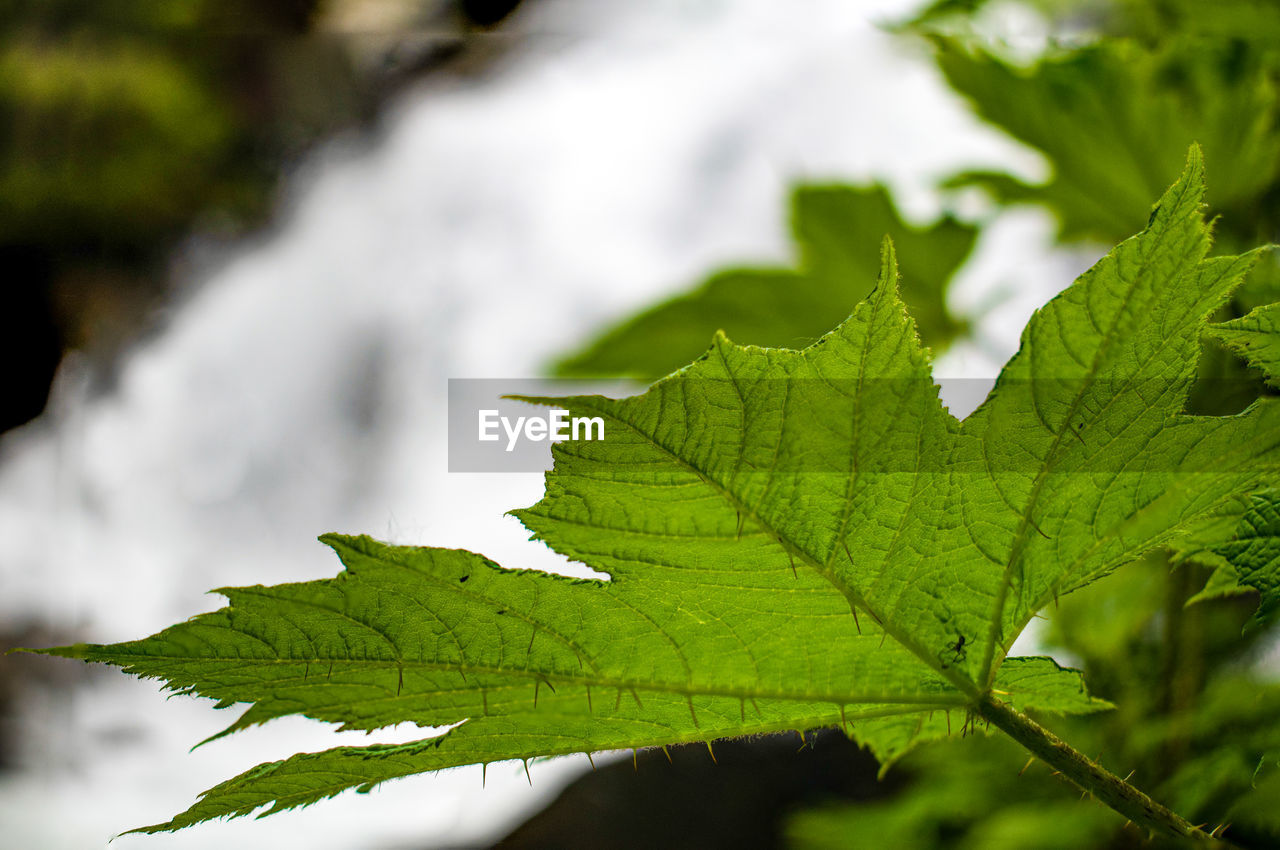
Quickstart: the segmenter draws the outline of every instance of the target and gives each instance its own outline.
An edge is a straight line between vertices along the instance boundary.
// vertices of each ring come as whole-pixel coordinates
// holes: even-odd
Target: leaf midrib
[[[1143,517],[1160,503],[1160,499],[1155,499],[1135,512],[1128,515],[1099,536],[1091,546],[1071,563],[1040,597],[1033,601],[1017,629],[1019,633],[1039,610],[1055,598],[1066,580],[1071,577],[1075,569],[1088,560],[1103,543],[1115,537],[1114,531],[1119,527]],[[1090,576],[1102,575],[1130,561],[1182,532],[1186,525],[1201,520],[1212,511],[1239,498],[1240,493],[1233,491],[1225,494],[1201,510],[1168,527],[1158,540],[1147,545],[1139,551],[1130,546],[1121,554],[1084,576],[1078,578],[1082,581],[1088,581]],[[1239,456],[1242,462],[1217,474],[1221,477],[1228,477],[1236,473],[1241,466],[1257,456],[1257,452],[1247,448],[1253,444],[1237,445],[1236,451],[1226,457]],[[1164,491],[1164,495],[1174,489],[1184,487],[1186,482],[1180,480]],[[993,680],[1001,665],[996,662],[991,674]],[[1280,436],[1269,448],[1274,449],[1280,448]]]
[[[949,699],[943,694],[924,696],[919,694],[811,692],[742,688],[728,686],[682,685],[676,683],[605,676],[600,674],[577,674],[493,666],[416,660],[308,658],[234,658],[152,653],[141,657],[145,661],[154,663],[244,665],[248,662],[258,665],[282,665],[343,663],[350,669],[381,669],[392,670],[419,669],[524,678],[531,683],[541,681],[583,686],[673,694],[680,696],[699,696],[842,704],[907,704],[953,706],[963,705],[967,701]],[[172,681],[167,674],[136,671],[136,666],[126,655],[112,655],[112,663],[135,668],[135,672],[147,678],[162,678]],[[194,675],[184,688],[200,687],[202,678]],[[298,681],[314,680],[318,673],[294,679]],[[350,686],[376,686],[371,683],[349,683],[338,683]],[[405,698],[435,691],[404,693]]]
[[[1026,503],[1020,513],[1019,523],[1001,579],[994,614],[991,618],[980,680],[988,688],[993,684],[997,641],[1002,631],[1004,610],[1008,598],[1013,571],[1021,562],[1028,542],[1031,519],[1050,469],[1072,420],[1078,411],[1085,393],[1092,387],[1105,358],[1109,354],[1117,336],[1117,328],[1127,319],[1131,302],[1138,289],[1138,283],[1152,266],[1170,232],[1167,226],[1145,253],[1125,292],[1123,300],[1110,327],[1098,346],[1093,359],[1063,419],[1063,426],[1055,432]],[[1170,199],[1169,207],[1176,209],[1183,203],[1188,188],[1184,185],[1176,200]],[[1120,259],[1116,258],[1112,260],[1118,265]]]

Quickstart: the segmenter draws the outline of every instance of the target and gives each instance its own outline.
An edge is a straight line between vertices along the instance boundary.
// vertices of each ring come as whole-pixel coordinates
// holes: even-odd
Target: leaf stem
[[[1048,730],[1009,705],[987,695],[975,705],[975,711],[982,717],[998,727],[1036,756],[1103,803],[1123,815],[1135,824],[1157,833],[1201,842],[1206,847],[1225,848],[1229,845],[1197,827],[1071,747]]]

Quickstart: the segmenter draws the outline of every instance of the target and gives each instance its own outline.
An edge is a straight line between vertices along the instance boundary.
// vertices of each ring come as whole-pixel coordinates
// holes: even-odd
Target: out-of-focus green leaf
[[[1120,827],[1124,819],[1085,800],[1063,799],[1059,785],[1042,765],[1018,774],[1025,756],[1006,742],[998,739],[955,742],[922,748],[907,759],[903,769],[912,780],[891,799],[866,804],[827,807],[797,813],[786,826],[789,846],[802,850],[985,850],[998,847],[1076,850],[1094,845]]]
[[[1084,5],[1094,9],[1106,31],[1112,34],[1131,36],[1155,44],[1166,42],[1171,36],[1181,35],[1218,41],[1247,41],[1266,50],[1280,50],[1280,7],[1272,0],[1214,0],[1208,3],[1201,0],[1118,0],[1108,3],[1101,0],[1089,0],[1085,4],[1075,0],[1059,0],[1064,11]]]
[[[1256,783],[1236,799],[1226,815],[1233,827],[1232,835],[1244,833],[1250,836],[1257,847],[1280,845],[1280,769],[1273,768],[1269,770],[1260,771]]]
[[[1227,672],[1216,676],[1186,717],[1171,716],[1163,720],[1163,730],[1158,723],[1152,729],[1164,734],[1164,742],[1185,734],[1188,756],[1166,779],[1162,787],[1167,799],[1183,811],[1224,814],[1232,802],[1250,790],[1264,774],[1269,754],[1280,752],[1280,686],[1256,675]]]
[[[879,243],[886,234],[894,240],[901,258],[901,295],[926,343],[943,348],[966,327],[946,307],[946,284],[972,249],[977,230],[948,216],[923,229],[904,223],[883,186],[860,188],[837,185],[804,185],[793,191],[790,222],[798,253],[798,269],[738,268],[717,272],[693,290],[663,302],[610,329],[554,368],[559,376],[622,376],[653,380],[691,361],[705,350],[707,340],[718,329],[737,341],[763,346],[797,348],[807,346],[848,315],[851,307],[867,295],[879,269]]]
[[[1053,173],[1046,184],[1030,185],[1003,174],[971,172],[952,179],[951,186],[980,185],[1005,203],[1045,203],[1058,217],[1063,239],[1093,239],[1109,242],[1139,227],[1148,215],[1148,199],[1180,159],[1189,143],[1200,142],[1214,166],[1208,203],[1215,211],[1240,210],[1237,220],[1248,221],[1250,208],[1280,175],[1280,101],[1269,65],[1240,45],[1187,42],[1153,51],[1132,42],[1112,40],[1074,50],[1052,52],[1028,68],[1019,66],[982,47],[968,46],[958,39],[936,37],[937,60],[949,83],[968,99],[981,117],[1047,156]]]

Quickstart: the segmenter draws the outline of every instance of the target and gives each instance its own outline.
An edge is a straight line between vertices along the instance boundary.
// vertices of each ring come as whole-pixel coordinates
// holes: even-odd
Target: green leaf
[[[478,555],[458,550],[387,546],[365,537],[325,536],[348,569],[331,581],[221,590],[231,606],[194,618],[145,640],[106,647],[78,645],[50,653],[116,664],[132,674],[165,679],[177,691],[215,697],[224,703],[253,702],[251,723],[297,712],[350,729],[372,730],[407,720],[431,727],[471,719],[442,736],[402,746],[344,747],[260,766],[208,791],[192,809],[171,821],[141,831],[162,831],[269,806],[272,813],[404,775],[465,764],[693,741],[733,735],[850,724],[883,757],[894,758],[919,736],[936,737],[961,730],[964,714],[961,697],[934,672],[876,632],[860,635],[841,596],[809,571],[793,577],[785,562],[764,570],[753,564],[652,577],[648,582],[574,580],[541,573],[504,570]],[[1042,658],[1011,659],[998,683],[1025,707],[1080,714],[1110,706],[1088,696],[1078,674]],[[759,540],[744,539],[736,548],[743,556],[768,556]],[[681,599],[707,611],[677,614]],[[886,715],[906,718],[906,724],[875,724]]]
[[[1280,741],[1280,688],[1272,677],[1243,675],[1238,671],[1224,671],[1185,715],[1168,718],[1168,736],[1160,742],[1189,733],[1191,753],[1165,781],[1166,795],[1182,809],[1204,818],[1224,814],[1220,801],[1237,799],[1250,791],[1273,768]]]
[[[1124,243],[1034,316],[986,403],[962,423],[944,410],[912,322],[897,295],[894,253],[887,243],[878,285],[841,326],[803,351],[736,346],[720,334],[703,357],[634,398],[537,399],[606,420],[605,440],[560,443],[542,501],[514,515],[553,549],[609,575],[604,582],[505,569],[470,551],[386,546],[364,537],[326,536],[347,569],[330,581],[224,590],[230,604],[139,642],[52,650],[165,680],[172,689],[252,706],[237,727],[292,713],[369,731],[405,721],[451,730],[412,744],[335,749],[264,765],[210,790],[185,814],[147,830],[173,829],[211,818],[290,808],[411,773],[470,763],[682,742],[789,729],[842,725],[889,762],[918,741],[973,727],[968,710],[991,691],[1015,707],[1079,713],[1107,707],[1086,694],[1079,674],[1044,659],[1005,659],[1010,645],[1039,608],[1149,551],[1193,533],[1246,492],[1280,482],[1280,405],[1266,399],[1239,416],[1195,416],[1182,412],[1206,319],[1228,298],[1253,258],[1208,258],[1200,155],[1193,149],[1186,172],[1159,202],[1145,231]]]
[[[1234,540],[1217,545],[1212,550],[1229,562],[1239,585],[1257,591],[1260,595],[1259,607],[1249,624],[1249,628],[1256,628],[1270,621],[1280,609],[1280,494],[1272,492],[1255,495],[1248,510],[1240,521]]]
[[[799,253],[798,269],[742,268],[720,271],[691,291],[667,300],[612,328],[578,352],[562,360],[554,371],[563,376],[626,376],[652,380],[667,374],[700,355],[717,328],[740,342],[795,349],[810,344],[847,317],[851,308],[867,295],[879,269],[878,241],[888,233],[903,255],[901,294],[927,343],[943,348],[966,328],[964,322],[949,313],[944,299],[947,283],[974,245],[977,230],[948,216],[923,229],[903,223],[884,186],[861,188],[839,185],[801,185],[794,190],[791,202],[791,229]]]
[[[1047,205],[1058,215],[1063,239],[1097,239],[1107,243],[1137,229],[1146,219],[1149,203],[1193,141],[1202,145],[1214,167],[1210,207],[1231,212],[1235,226],[1248,225],[1258,216],[1255,207],[1280,177],[1280,111],[1272,60],[1233,41],[1185,40],[1151,48],[1116,38],[1070,51],[1054,51],[1030,67],[1020,67],[990,51],[952,38],[934,37],[938,64],[950,84],[970,101],[979,116],[1046,155],[1054,173],[1044,185],[1028,185],[1006,175],[976,172],[953,177],[951,185],[981,185],[1005,203],[1037,202]]]
[[[1201,590],[1188,599],[1187,606],[1211,600],[1229,598],[1247,594],[1249,590],[1240,585],[1234,570],[1228,562],[1216,555],[1210,558],[1197,553],[1193,560],[1211,568],[1212,572]]]
[[[1261,307],[1242,317],[1212,326],[1208,330],[1209,334],[1220,341],[1251,365],[1261,370],[1270,386],[1280,388],[1280,303]]]

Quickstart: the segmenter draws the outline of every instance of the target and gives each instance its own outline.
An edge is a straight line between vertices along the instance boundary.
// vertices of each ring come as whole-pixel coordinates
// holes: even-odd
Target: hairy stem
[[[1217,847],[1229,846],[1194,825],[1074,749],[1032,719],[988,695],[978,702],[975,708],[978,714],[1005,732],[1034,755],[1052,767],[1079,787],[1138,825],[1160,834],[1200,841],[1206,846]]]

